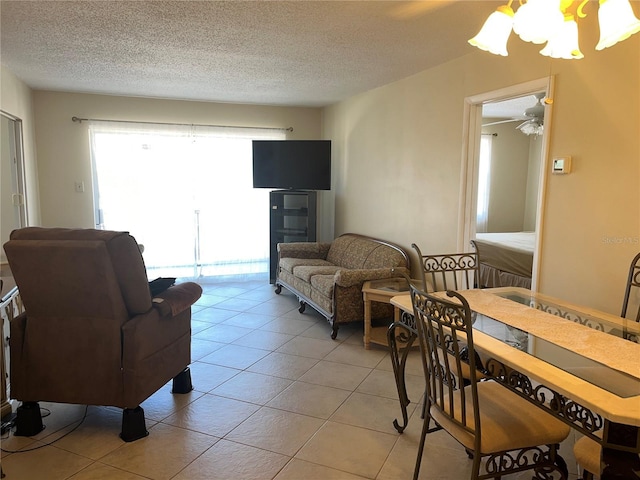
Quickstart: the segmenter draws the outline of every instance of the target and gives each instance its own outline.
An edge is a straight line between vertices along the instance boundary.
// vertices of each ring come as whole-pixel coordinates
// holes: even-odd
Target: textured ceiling
[[[324,106],[405,77],[468,53],[474,48],[466,43],[479,29],[483,21],[502,1],[167,1],[2,1],[0,5],[1,30],[0,61],[28,85],[34,89],[239,103],[300,106]]]

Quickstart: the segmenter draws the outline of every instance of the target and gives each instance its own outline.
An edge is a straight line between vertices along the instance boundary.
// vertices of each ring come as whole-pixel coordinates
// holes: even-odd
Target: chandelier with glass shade
[[[507,4],[499,7],[488,17],[479,33],[468,42],[472,45],[496,55],[508,56],[507,42],[512,30],[524,41],[536,44],[546,44],[539,53],[553,58],[572,59],[580,59],[584,57],[579,47],[577,18],[581,19],[587,17],[583,10],[589,0],[520,0],[517,12],[512,9],[513,0],[509,0]],[[600,33],[600,37],[595,49],[601,50],[626,39],[640,30],[640,20],[635,16],[629,0],[599,0],[598,14]]]

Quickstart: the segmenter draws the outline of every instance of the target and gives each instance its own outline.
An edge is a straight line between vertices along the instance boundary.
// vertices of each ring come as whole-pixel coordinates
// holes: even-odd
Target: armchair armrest
[[[402,276],[401,271],[408,272],[406,268],[402,267],[394,267],[392,268],[362,269],[346,269],[340,270],[335,273],[335,284],[341,287],[349,287],[357,285],[362,286],[363,283],[368,280],[373,280],[398,277]]]
[[[165,290],[153,298],[153,306],[158,309],[161,316],[175,316],[187,309],[200,298],[202,291],[201,286],[193,282],[185,282],[171,287]]]
[[[23,359],[25,347],[25,341],[27,318],[26,313],[22,312],[21,314],[10,321],[10,335],[9,339],[10,347],[9,351],[10,359],[10,364],[14,371],[18,371],[24,363]],[[15,395],[26,390],[26,376],[20,375],[11,375],[11,394]],[[19,398],[15,396],[11,398]]]
[[[289,257],[292,258],[311,258],[326,259],[331,244],[323,242],[292,242],[288,243],[278,243],[277,249],[281,258]]]

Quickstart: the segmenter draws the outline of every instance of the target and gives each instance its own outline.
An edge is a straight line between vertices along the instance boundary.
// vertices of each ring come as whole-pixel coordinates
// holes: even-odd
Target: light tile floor
[[[195,390],[186,395],[171,395],[169,383],[142,404],[150,436],[128,444],[119,439],[121,411],[116,408],[40,403],[50,414],[44,418],[45,430],[33,438],[8,436],[2,439],[2,449],[24,453],[2,453],[2,468],[8,480],[90,480],[193,479],[255,480],[411,479],[421,426],[419,403],[425,386],[417,353],[410,355],[407,376],[412,416],[404,433],[398,435],[391,422],[401,417],[390,359],[384,347],[374,346],[368,351],[363,348],[361,323],[340,327],[337,340],[331,340],[329,323],[310,307],[300,315],[296,298],[285,290],[278,296],[267,280],[225,281],[211,279],[201,282],[205,293],[193,308],[191,372]],[[420,477],[425,480],[460,480],[469,478],[470,463],[463,449],[443,431],[428,436]],[[562,454],[569,465],[570,480],[577,480],[577,469],[571,450],[573,434],[562,447]],[[530,474],[504,477],[509,480],[532,478]]]

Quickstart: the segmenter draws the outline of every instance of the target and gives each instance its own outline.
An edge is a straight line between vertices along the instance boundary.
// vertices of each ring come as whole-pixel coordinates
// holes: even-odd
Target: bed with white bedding
[[[535,232],[506,232],[502,233],[476,233],[476,239],[470,241],[478,253],[479,265],[479,283],[482,288],[513,286],[530,288],[535,244]]]

